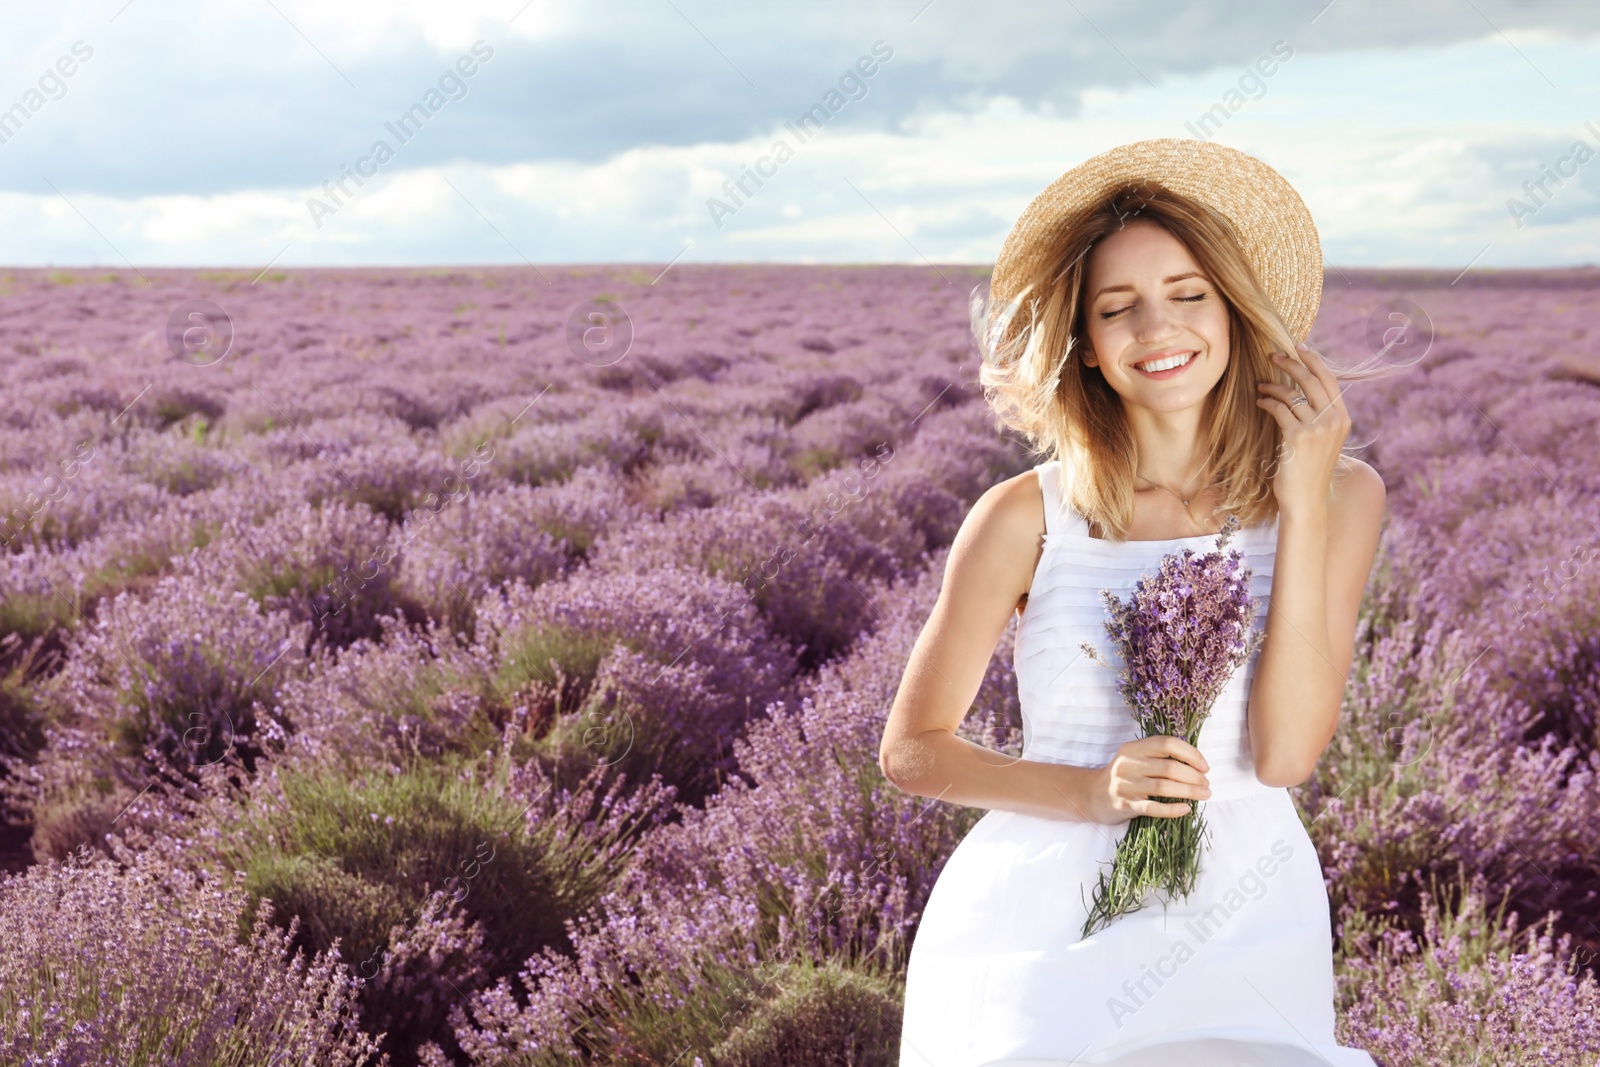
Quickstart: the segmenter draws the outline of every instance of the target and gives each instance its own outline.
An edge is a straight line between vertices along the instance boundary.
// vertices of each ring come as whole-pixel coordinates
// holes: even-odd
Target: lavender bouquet
[[[1265,635],[1251,630],[1256,604],[1249,590],[1250,571],[1238,550],[1222,551],[1239,527],[1236,515],[1227,517],[1213,551],[1199,556],[1191,549],[1165,555],[1155,578],[1141,578],[1126,605],[1106,589],[1100,593],[1109,610],[1106,631],[1125,663],[1117,673],[1119,689],[1144,736],[1173,735],[1195,746],[1213,703],[1237,667],[1248,659]],[[1109,875],[1102,871],[1083,931],[1084,938],[1120,914],[1140,909],[1148,888],[1186,897],[1192,891],[1198,870],[1204,823],[1197,803],[1191,812],[1175,819],[1136,815],[1119,843]],[[1080,646],[1089,658],[1112,667],[1087,641]],[[1187,803],[1181,798],[1151,797],[1163,803]]]

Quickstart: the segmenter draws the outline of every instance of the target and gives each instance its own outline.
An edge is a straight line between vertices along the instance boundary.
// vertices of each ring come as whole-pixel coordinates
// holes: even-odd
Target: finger
[[[1306,365],[1324,386],[1328,391],[1328,395],[1336,398],[1339,391],[1338,381],[1320,353],[1304,342],[1299,342],[1298,349]]]
[[[1161,739],[1160,751],[1165,755],[1176,757],[1203,772],[1209,770],[1208,762],[1198,748],[1179,737],[1168,735],[1159,735]]]
[[[1274,361],[1312,401],[1314,404],[1332,395],[1322,377],[1307,360],[1309,349],[1299,344],[1294,349],[1293,355],[1282,352],[1274,352]]]
[[[1290,430],[1291,424],[1298,425],[1301,421],[1298,417],[1284,402],[1271,397],[1259,397],[1255,399],[1257,405],[1265,408],[1276,419],[1286,436]]]
[[[1193,808],[1191,803],[1172,804],[1149,800],[1135,801],[1132,806],[1137,814],[1160,818],[1176,818],[1190,814]]]
[[[1293,405],[1292,403],[1300,394],[1292,387],[1272,382],[1258,383],[1258,394],[1264,396],[1272,396],[1292,407],[1304,407],[1309,405]]]
[[[1210,794],[1210,787],[1204,778],[1197,782],[1184,781],[1162,776],[1148,776],[1134,783],[1130,783],[1136,797],[1153,797],[1157,796],[1190,799],[1206,799]]]
[[[1208,783],[1204,772],[1184,761],[1174,758],[1164,758],[1152,761],[1146,761],[1137,768],[1138,772],[1144,775],[1141,786],[1157,781],[1169,781],[1186,785],[1206,787]]]
[[[1298,402],[1302,394],[1284,386],[1276,386],[1271,391],[1263,390],[1262,395],[1271,397],[1282,404],[1287,413],[1300,423],[1313,422],[1320,412],[1316,410],[1308,397],[1305,403]]]
[[[1322,382],[1305,364],[1279,353],[1274,353],[1275,361],[1279,367],[1293,379],[1302,394],[1306,396],[1310,402],[1310,406],[1319,408],[1331,395]]]
[[[1347,414],[1343,398],[1344,393],[1352,383],[1341,384],[1320,354],[1306,346],[1306,351],[1310,353],[1308,364],[1328,389],[1330,400],[1326,405],[1320,405],[1318,417],[1328,410],[1333,410],[1342,414]]]
[[[1164,766],[1153,768],[1147,771],[1143,785],[1149,785],[1156,782],[1168,782],[1185,787],[1201,789],[1209,788],[1209,781],[1204,773],[1183,762],[1175,760],[1162,760]],[[1193,795],[1188,793],[1163,794],[1166,795]]]

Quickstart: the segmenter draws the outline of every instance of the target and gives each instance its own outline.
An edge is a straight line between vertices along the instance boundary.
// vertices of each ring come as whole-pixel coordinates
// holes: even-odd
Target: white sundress
[[[1199,736],[1212,795],[1200,808],[1208,830],[1194,892],[1165,906],[1153,893],[1143,908],[1120,916],[1085,939],[1080,936],[1100,870],[1108,868],[1128,822],[1110,826],[990,809],[957,845],[935,883],[913,940],[906,981],[899,1067],[1065,1067],[1070,1064],[1127,1067],[1376,1067],[1368,1053],[1336,1044],[1330,910],[1320,863],[1287,789],[1264,786],[1254,776],[1246,707],[1258,650],[1224,686]],[[1126,600],[1140,576],[1157,572],[1162,555],[1188,547],[1201,554],[1215,548],[1215,534],[1156,541],[1118,542],[1090,537],[1087,523],[1060,491],[1061,463],[1054,459],[1035,468],[1045,501],[1047,533],[1015,639],[1014,663],[1024,728],[1023,759],[1099,767],[1110,761],[1119,745],[1140,736],[1110,669],[1085,657],[1078,644],[1088,640],[1115,664],[1121,660],[1104,632],[1103,587]],[[1278,523],[1241,530],[1228,545],[1245,555],[1261,626],[1270,596]]]

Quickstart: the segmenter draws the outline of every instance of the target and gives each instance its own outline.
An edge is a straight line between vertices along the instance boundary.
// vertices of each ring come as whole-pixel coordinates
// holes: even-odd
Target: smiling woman
[[[1332,736],[1384,506],[1383,484],[1371,468],[1342,454],[1350,425],[1334,372],[1303,343],[1321,298],[1321,251],[1305,205],[1276,172],[1241,152],[1201,142],[1164,140],[1126,146],[1072,169],[1031,204],[1003,248],[990,285],[994,324],[976,301],[973,322],[986,360],[979,375],[999,413],[1050,458],[983,494],[956,535],[938,600],[910,658],[886,724],[879,757],[884,774],[904,792],[989,809],[949,857],[928,898],[908,961],[900,1064],[1236,1067],[1240,1063],[1372,1067],[1372,1057],[1336,1042],[1330,912],[1319,860],[1286,787],[1305,781]],[[1202,550],[1220,523],[1236,519],[1253,601],[1266,605],[1265,641],[1226,680],[1197,738],[1140,734],[1110,666],[1073,653],[1105,625],[1095,595],[1129,593],[1172,552]],[[1088,888],[1120,852],[1134,819],[1180,818],[1204,804],[1208,840],[1188,895],[1142,897],[1106,928],[1084,935]],[[1003,630],[1020,609],[1013,649],[1025,744],[1019,759],[987,750],[956,734]],[[1277,858],[1271,892],[1246,900],[1237,888],[1268,852]],[[1225,919],[1228,932],[1172,959],[1179,931],[1212,930]]]

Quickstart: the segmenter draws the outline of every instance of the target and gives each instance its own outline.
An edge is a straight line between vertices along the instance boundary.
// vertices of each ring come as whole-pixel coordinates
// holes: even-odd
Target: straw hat
[[[1323,286],[1323,267],[1319,236],[1308,209],[1291,185],[1274,169],[1248,154],[1210,141],[1166,138],[1132,142],[1091,158],[1067,171],[1036,197],[1023,212],[1004,243],[991,276],[990,307],[1003,308],[1010,303],[1049,251],[1047,237],[1068,227],[1122,186],[1149,179],[1216,210],[1231,223],[1248,263],[1296,341],[1304,341],[1315,319]]]

